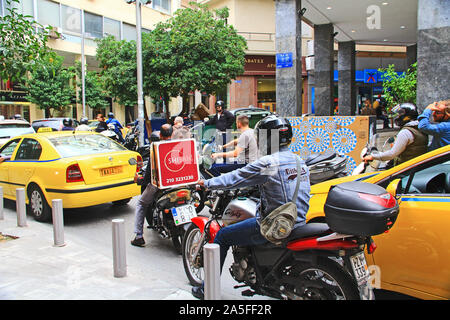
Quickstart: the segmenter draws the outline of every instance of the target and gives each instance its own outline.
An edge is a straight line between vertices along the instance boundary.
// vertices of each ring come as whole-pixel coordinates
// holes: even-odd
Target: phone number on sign
[[[194,177],[193,175],[189,175],[189,176],[180,177],[172,178],[167,178],[166,180],[166,184],[174,183],[175,182],[179,182],[190,181],[194,179]]]

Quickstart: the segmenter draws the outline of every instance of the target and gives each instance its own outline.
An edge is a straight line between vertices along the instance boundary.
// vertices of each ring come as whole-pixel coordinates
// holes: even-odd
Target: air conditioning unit
[[[314,57],[306,57],[305,59],[306,69],[307,71],[314,70]]]
[[[57,27],[49,26],[51,28],[50,30],[49,37],[52,39],[58,39],[62,38],[62,29],[61,27]]]

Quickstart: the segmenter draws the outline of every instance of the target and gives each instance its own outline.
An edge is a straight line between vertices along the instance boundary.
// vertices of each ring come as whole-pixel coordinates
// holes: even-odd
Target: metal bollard
[[[55,199],[53,200],[52,201],[52,216],[53,226],[54,242],[54,246],[61,247],[66,245],[64,241],[64,232],[63,209],[63,204],[62,199]]]
[[[122,219],[113,219],[112,222],[112,233],[113,255],[114,277],[125,277],[127,273],[126,258],[125,233],[124,220]]]
[[[17,222],[17,226],[20,227],[27,227],[26,212],[25,193],[25,189],[23,188],[17,188],[16,191],[16,202]]]
[[[205,300],[221,300],[220,287],[220,246],[217,244],[209,243],[204,246],[204,270],[205,274],[204,289],[204,296]]]
[[[3,187],[0,186],[0,220],[4,220],[4,204],[3,191]]]

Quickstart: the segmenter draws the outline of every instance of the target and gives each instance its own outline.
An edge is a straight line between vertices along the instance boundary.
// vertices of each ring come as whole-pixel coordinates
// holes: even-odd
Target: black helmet
[[[108,114],[108,118],[114,118],[114,113],[113,112],[109,112]]]
[[[71,127],[73,122],[71,118],[64,118],[63,121],[63,125],[67,127]]]
[[[88,118],[86,117],[82,117],[80,120],[80,124],[86,124],[87,126],[88,122]]]
[[[418,111],[417,107],[412,103],[403,103],[395,106],[391,111],[390,117],[393,118],[396,125],[401,127],[405,125],[407,123],[413,120],[416,120],[419,114]]]
[[[222,107],[222,109],[225,109],[225,105],[224,101],[220,100],[218,100],[217,102],[216,100],[215,107],[219,107],[218,106]]]
[[[290,144],[293,134],[292,127],[288,119],[276,116],[277,115],[269,115],[258,122],[255,127],[255,133],[259,148],[260,152],[264,154],[272,154],[272,152],[278,151],[280,146],[286,146]],[[278,146],[272,146],[272,137],[274,134],[278,134]]]

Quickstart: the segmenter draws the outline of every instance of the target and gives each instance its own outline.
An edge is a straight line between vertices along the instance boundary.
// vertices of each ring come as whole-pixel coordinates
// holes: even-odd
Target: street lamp
[[[150,4],[152,0],[125,0],[126,4],[136,3],[136,31],[137,37],[136,41],[137,49],[137,90],[138,98],[137,96],[138,108],[138,114],[140,132],[139,137],[139,146],[144,146],[144,101],[143,97],[142,64],[142,55],[141,32],[141,4]]]

